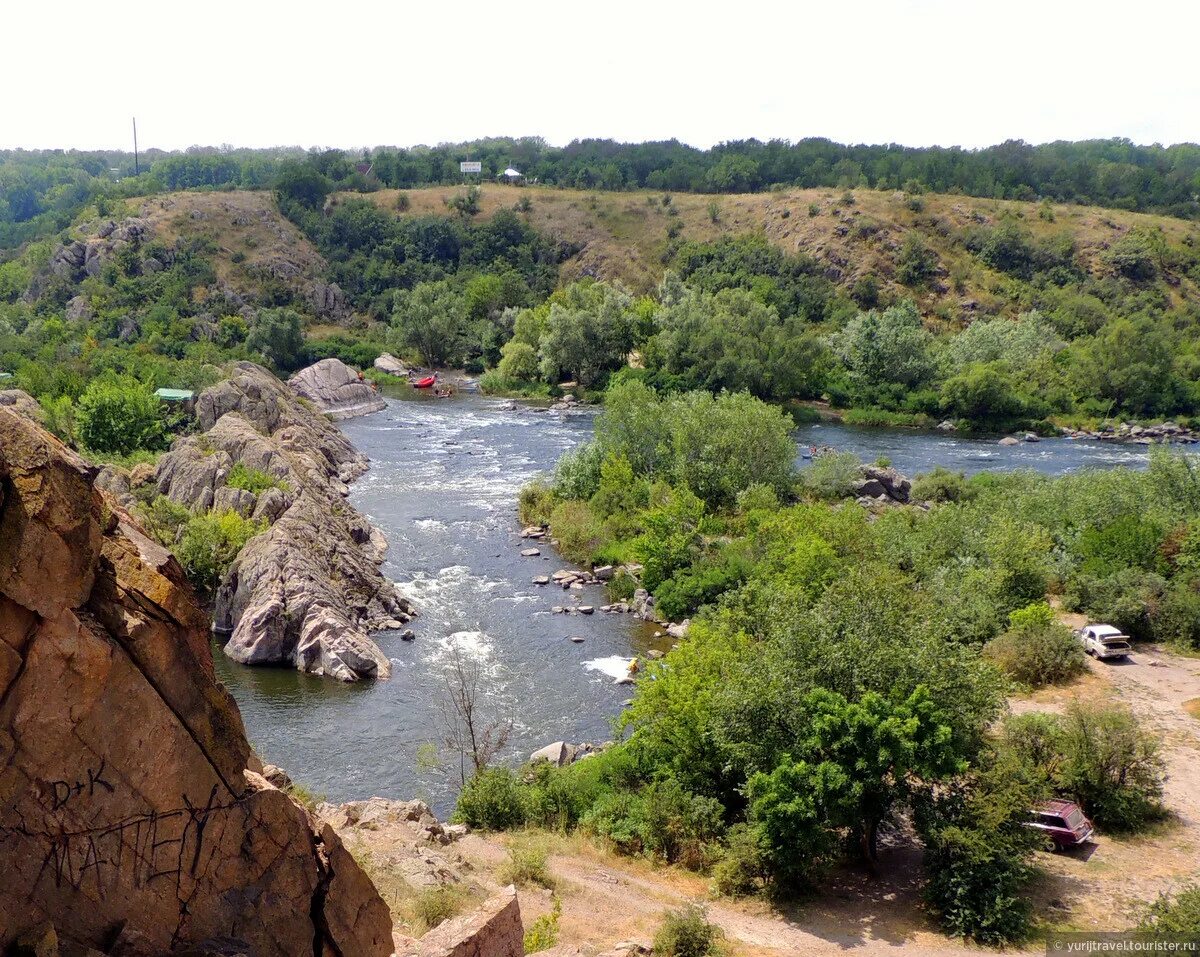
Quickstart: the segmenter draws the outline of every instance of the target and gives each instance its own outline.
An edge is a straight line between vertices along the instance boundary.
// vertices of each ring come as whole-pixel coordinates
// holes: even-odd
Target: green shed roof
[[[164,388],[158,388],[154,394],[164,401],[186,401],[192,399],[194,395],[193,391],[187,390]]]
[[[12,373],[0,371],[0,380],[4,380],[14,378]]]

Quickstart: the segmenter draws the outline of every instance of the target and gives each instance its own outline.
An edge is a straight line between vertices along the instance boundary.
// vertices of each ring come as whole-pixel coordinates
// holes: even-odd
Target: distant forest
[[[539,138],[500,138],[428,147],[341,150],[194,148],[181,152],[146,151],[140,158],[140,175],[135,175],[133,153],[112,151],[0,150],[0,248],[63,229],[81,207],[92,200],[184,189],[269,188],[289,164],[309,164],[339,188],[401,188],[462,182],[459,160],[480,160],[485,180],[513,165],[531,182],[573,188],[616,190],[645,188],[667,191],[733,193],[795,187],[914,189],[1004,199],[1043,199],[1200,219],[1200,145],[1143,146],[1121,139],[1030,145],[1016,140],[978,150],[949,147],[914,148],[895,145],[843,145],[818,137],[797,142],[748,140],[724,143],[704,151],[673,141],[627,144],[606,140],[582,140],[563,147],[550,146]]]

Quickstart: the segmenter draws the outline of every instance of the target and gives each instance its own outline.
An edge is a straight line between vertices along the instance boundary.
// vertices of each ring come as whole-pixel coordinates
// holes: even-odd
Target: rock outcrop
[[[0,874],[0,953],[19,938],[69,942],[82,951],[224,953],[382,957],[392,952],[392,924],[383,900],[332,829],[257,774],[237,708],[214,674],[206,620],[174,559],[95,485],[96,471],[30,420],[0,406]]]
[[[37,401],[27,393],[18,389],[0,390],[0,406],[8,406],[18,413],[32,420],[40,422],[43,418],[41,408]]]
[[[246,362],[236,364],[230,378],[204,391],[197,399],[196,412],[202,434],[180,439],[158,464],[155,478],[158,492],[193,509],[225,508],[268,524],[267,530],[249,540],[232,565],[216,595],[215,622],[218,630],[230,635],[223,652],[244,664],[291,664],[297,669],[348,681],[390,675],[390,662],[369,636],[369,631],[400,627],[412,617],[412,609],[378,569],[387,548],[383,536],[344,500],[349,482],[366,471],[366,460],[325,417],[306,406],[265,369]],[[257,493],[228,487],[227,480],[237,462],[271,476],[277,485]]]
[[[373,364],[375,369],[397,377],[405,377],[410,371],[404,363],[389,353],[383,353],[375,359]]]
[[[510,885],[466,915],[446,921],[420,939],[416,948],[408,951],[413,957],[523,957],[523,927],[515,888]]]
[[[336,358],[327,358],[305,368],[290,378],[288,384],[296,394],[310,401],[320,410],[335,419],[343,419],[379,411],[386,407],[386,403],[370,382],[363,380],[359,373]]]

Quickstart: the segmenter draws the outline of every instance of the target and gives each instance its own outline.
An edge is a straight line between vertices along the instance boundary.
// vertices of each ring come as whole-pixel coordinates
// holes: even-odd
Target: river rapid
[[[216,653],[218,670],[239,704],[251,742],[264,760],[282,766],[309,791],[337,802],[371,796],[425,799],[441,814],[450,810],[459,786],[459,761],[443,743],[445,676],[452,647],[480,665],[487,713],[513,719],[513,733],[501,760],[515,760],[552,741],[597,742],[612,738],[611,723],[633,690],[613,682],[630,658],[664,646],[653,629],[625,614],[562,615],[551,612],[555,605],[607,603],[601,586],[570,593],[553,586],[533,586],[531,579],[568,566],[543,542],[540,557],[521,557],[520,527],[516,507],[520,486],[553,467],[561,453],[592,436],[593,416],[587,409],[565,416],[464,392],[445,400],[406,392],[377,414],[340,423],[344,432],[371,461],[370,471],[352,487],[351,502],[385,533],[391,546],[383,570],[418,607],[414,641],[402,641],[399,632],[379,632],[375,638],[394,664],[391,680],[347,685],[285,669],[243,668]],[[852,451],[869,462],[883,455],[909,476],[939,465],[971,473],[987,469],[1030,468],[1053,474],[1086,466],[1144,465],[1149,455],[1144,447],[1055,438],[1017,446],[910,431],[853,428],[825,422],[800,428],[797,442]]]

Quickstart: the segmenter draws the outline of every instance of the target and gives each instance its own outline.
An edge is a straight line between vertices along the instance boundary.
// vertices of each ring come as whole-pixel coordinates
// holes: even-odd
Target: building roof
[[[504,170],[503,175],[507,177],[519,177],[523,175],[520,171],[510,166]]]
[[[194,392],[190,390],[164,388],[160,388],[155,391],[155,395],[165,401],[186,401],[191,400],[194,396]]]
[[[0,371],[0,380],[4,380],[14,378],[12,373]]]

